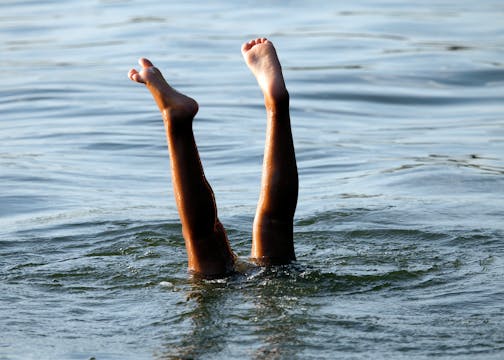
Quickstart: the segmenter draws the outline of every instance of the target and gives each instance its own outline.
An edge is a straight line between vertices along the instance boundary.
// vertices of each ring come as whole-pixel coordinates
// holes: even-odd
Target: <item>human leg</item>
[[[267,118],[266,138],[260,196],[254,221],[251,259],[260,265],[279,264],[285,264],[295,260],[295,256],[293,240],[293,218],[297,203],[298,189],[298,175],[290,122],[289,103],[289,95],[285,85],[281,68],[274,46],[269,40],[262,38],[245,43],[242,47],[242,53],[246,63],[256,78],[264,96]]]
[[[216,276],[228,273],[233,270],[235,257],[229,245],[225,231],[217,216],[217,211],[213,192],[205,177],[192,129],[192,121],[198,110],[198,104],[192,99],[174,90],[165,80],[161,73],[149,60],[143,58],[138,61],[142,68],[139,72],[133,68],[128,75],[132,81],[144,83],[151,93],[161,112],[165,128],[170,156],[171,171],[175,197],[182,225],[182,229],[188,256],[188,267],[190,271],[206,276]]]

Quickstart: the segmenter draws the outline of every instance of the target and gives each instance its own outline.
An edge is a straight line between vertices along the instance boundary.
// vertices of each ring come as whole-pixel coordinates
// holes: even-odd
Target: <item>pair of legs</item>
[[[139,60],[141,70],[130,69],[129,78],[135,82],[144,83],[153,96],[161,112],[165,127],[170,157],[171,168],[175,197],[181,221],[187,252],[189,270],[204,276],[219,276],[234,271],[235,257],[230,247],[225,230],[218,218],[214,194],[205,177],[192,130],[192,121],[198,110],[198,104],[192,99],[178,92],[167,83],[160,71],[148,60],[143,58]],[[267,115],[267,125],[265,151],[263,163],[261,191],[254,221],[251,260],[260,265],[285,264],[295,260],[293,240],[293,218],[297,202],[298,188],[298,175],[290,123],[289,104],[289,96],[284,81],[280,64],[273,44],[265,38],[259,38],[246,43],[242,46],[242,53],[246,63],[256,78],[263,93]]]

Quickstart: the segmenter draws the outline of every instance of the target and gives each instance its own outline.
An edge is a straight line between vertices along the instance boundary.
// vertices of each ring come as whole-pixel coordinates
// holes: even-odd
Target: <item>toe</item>
[[[133,80],[133,75],[138,73],[136,69],[131,69],[128,73],[128,77],[132,80]]]
[[[142,77],[138,72],[136,69],[131,69],[128,74],[128,77],[133,81],[141,83],[145,83],[145,82]]]
[[[241,49],[242,53],[244,53],[248,51],[252,46],[250,42],[247,42],[243,44]]]
[[[133,80],[139,83],[145,83],[145,82],[139,73],[135,73],[137,74],[133,74],[132,77]]]
[[[247,51],[254,47],[257,43],[257,40],[259,39],[253,39],[243,44],[242,49],[243,51]]]
[[[153,65],[151,61],[146,58],[140,58],[138,62],[140,65],[141,66],[144,68],[152,67]]]

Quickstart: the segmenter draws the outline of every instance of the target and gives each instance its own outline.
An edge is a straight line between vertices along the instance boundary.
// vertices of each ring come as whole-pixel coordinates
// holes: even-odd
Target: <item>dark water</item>
[[[457,1],[360,1],[355,3],[316,1],[181,2],[177,1],[3,1],[0,5],[0,45],[2,82],[0,97],[0,359],[320,359],[432,359],[501,359],[504,355],[504,9],[502,1],[463,2]],[[276,43],[291,96],[293,128],[300,175],[300,192],[295,229],[297,264],[273,269],[254,269],[226,280],[202,281],[188,277],[184,248],[169,176],[169,164],[162,124],[148,92],[125,76],[140,55],[150,57],[177,88],[200,101],[200,112],[194,128],[207,175],[215,191],[221,217],[236,252],[246,260],[249,251],[253,216],[258,195],[265,125],[261,94],[238,53],[242,41],[264,34]]]

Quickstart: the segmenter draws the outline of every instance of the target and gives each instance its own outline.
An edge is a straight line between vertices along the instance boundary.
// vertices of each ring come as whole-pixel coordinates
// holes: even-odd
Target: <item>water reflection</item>
[[[186,300],[189,310],[180,315],[180,321],[191,323],[183,326],[184,329],[190,328],[189,333],[177,333],[178,337],[175,341],[171,340],[175,334],[172,329],[168,329],[170,338],[165,341],[165,349],[159,359],[191,359],[203,357],[221,352],[226,345],[229,325],[227,321],[229,314],[229,310],[225,305],[228,292],[227,285],[227,280],[223,280],[207,282],[202,280],[196,280],[187,292]]]
[[[253,359],[295,359],[301,348],[303,343],[301,331],[299,325],[304,322],[306,316],[296,294],[297,289],[286,282],[288,274],[283,274],[277,277],[265,279],[260,286],[251,290],[255,308],[254,310],[257,321],[257,326],[254,332],[260,346],[253,351]]]
[[[300,302],[299,297],[303,290],[295,284],[297,278],[294,267],[281,267],[270,269],[254,269],[246,274],[239,274],[227,279],[209,281],[195,280],[187,291],[186,299],[189,310],[179,315],[179,321],[185,323],[183,329],[191,328],[188,333],[179,333],[177,339],[173,339],[174,329],[169,329],[170,337],[165,340],[165,348],[158,359],[189,359],[215,357],[223,357],[227,354],[240,354],[247,358],[262,359],[296,358],[300,349],[305,346],[299,326],[305,323],[306,309]]]

